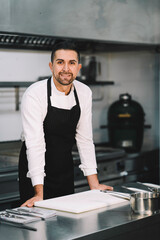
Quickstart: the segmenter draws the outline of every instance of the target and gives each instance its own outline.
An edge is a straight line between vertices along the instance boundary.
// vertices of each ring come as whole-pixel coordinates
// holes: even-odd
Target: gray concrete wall
[[[0,12],[0,31],[4,31],[39,34],[43,34],[64,37],[98,39],[112,41],[128,42],[147,43],[160,43],[160,0],[82,0],[26,0],[0,0],[1,5]]]

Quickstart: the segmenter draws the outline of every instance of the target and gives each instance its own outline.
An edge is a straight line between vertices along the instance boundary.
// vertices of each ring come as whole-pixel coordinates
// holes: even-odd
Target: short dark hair
[[[53,46],[51,56],[51,62],[53,62],[53,59],[56,51],[62,49],[69,50],[73,50],[77,52],[78,57],[78,61],[80,61],[80,54],[78,49],[76,43],[70,40],[56,40]]]

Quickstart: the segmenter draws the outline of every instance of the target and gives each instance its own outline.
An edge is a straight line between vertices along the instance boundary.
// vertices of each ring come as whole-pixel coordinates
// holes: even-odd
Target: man
[[[76,141],[81,161],[80,168],[87,178],[90,189],[98,189],[103,190],[107,189],[112,190],[112,187],[100,184],[97,177],[95,151],[92,136],[92,116],[91,112],[92,102],[92,97],[91,90],[84,84],[75,80],[78,73],[81,68],[79,51],[76,48],[75,44],[69,41],[62,41],[55,44],[51,55],[51,61],[49,64],[52,74],[51,78],[41,81],[35,83],[27,89],[23,97],[21,106],[24,140],[20,154],[19,165],[19,178],[20,194],[22,206],[32,207],[35,201],[61,196],[74,193],[74,166],[71,152],[73,146]]]

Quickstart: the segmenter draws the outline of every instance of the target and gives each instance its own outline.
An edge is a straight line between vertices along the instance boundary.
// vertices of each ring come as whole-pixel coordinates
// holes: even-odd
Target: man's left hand
[[[94,188],[95,189],[102,190],[106,190],[113,191],[113,187],[102,184],[97,184],[99,185]]]
[[[98,179],[97,174],[95,174],[87,176],[88,183],[91,190],[95,189],[100,190],[108,190],[112,191],[113,189],[113,187],[102,184],[100,184]]]

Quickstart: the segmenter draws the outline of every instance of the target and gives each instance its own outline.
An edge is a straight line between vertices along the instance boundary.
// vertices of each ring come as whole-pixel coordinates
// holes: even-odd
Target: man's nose
[[[63,67],[63,70],[68,71],[69,70],[69,66],[68,63],[65,63]]]

